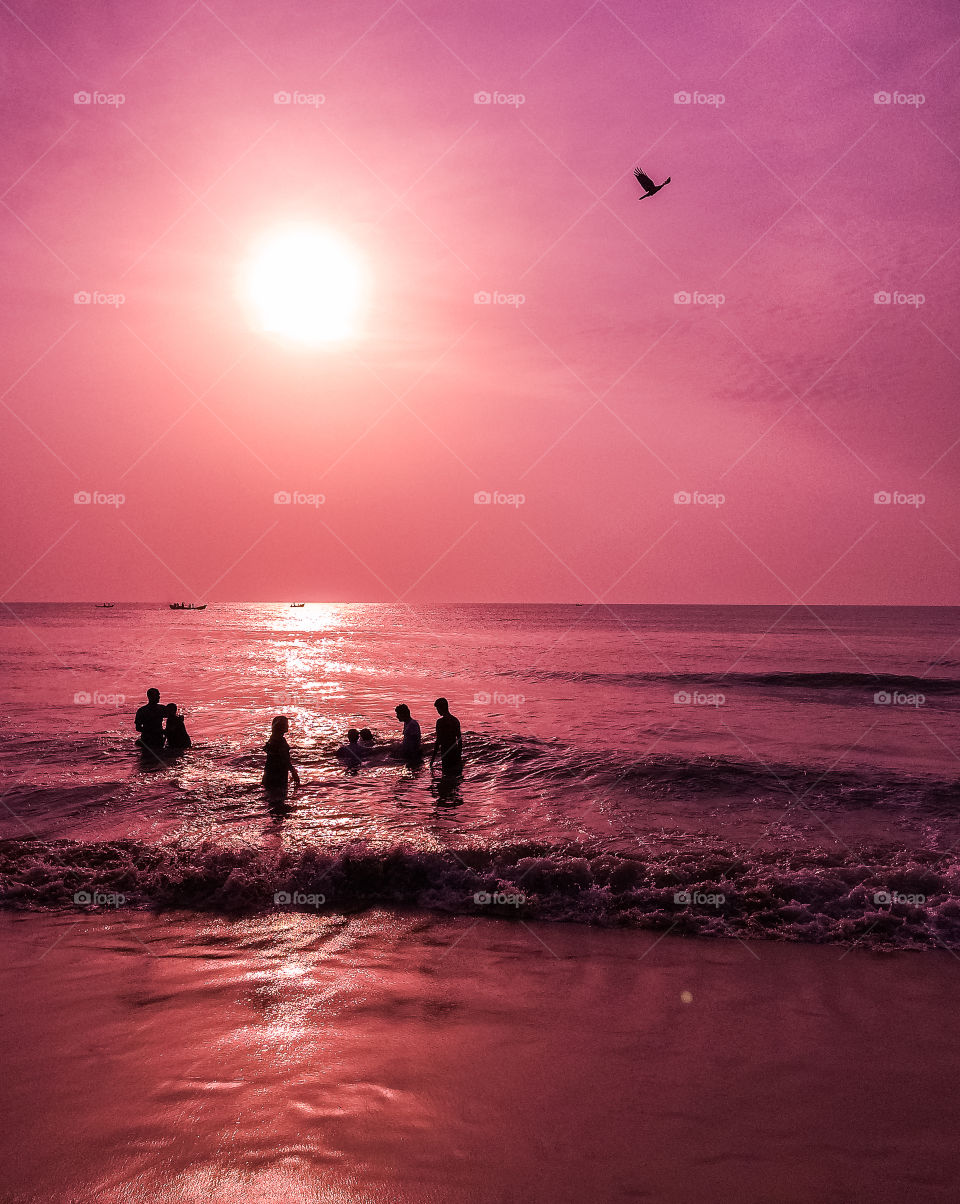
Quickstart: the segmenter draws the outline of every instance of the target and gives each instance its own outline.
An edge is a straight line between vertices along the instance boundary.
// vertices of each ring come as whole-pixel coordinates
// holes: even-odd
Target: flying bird
[[[634,170],[634,174],[637,180],[644,190],[645,195],[637,198],[639,200],[646,199],[652,196],[667,184],[671,182],[671,177],[667,177],[661,184],[655,185],[650,177],[643,173],[641,169],[637,166]]]

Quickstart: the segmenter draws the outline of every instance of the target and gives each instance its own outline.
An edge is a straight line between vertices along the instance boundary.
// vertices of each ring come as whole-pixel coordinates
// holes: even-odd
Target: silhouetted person
[[[288,775],[292,776],[296,786],[300,787],[300,779],[297,771],[292,762],[289,746],[285,738],[289,723],[286,716],[276,716],[271,723],[271,735],[264,748],[267,755],[262,782],[266,789],[276,792],[286,793],[288,786]]]
[[[434,705],[439,715],[436,725],[436,732],[434,748],[431,758],[431,767],[439,754],[441,761],[441,771],[443,777],[454,777],[460,775],[463,771],[461,726],[459,720],[450,713],[448,699],[441,697],[436,700]]]
[[[167,713],[165,708],[160,705],[160,692],[155,688],[150,688],[147,692],[148,703],[138,709],[135,716],[135,728],[140,733],[139,744],[144,748],[153,751],[162,750],[164,738],[163,723]]]
[[[407,760],[417,759],[422,755],[421,744],[421,729],[419,724],[411,715],[409,707],[405,704],[399,704],[395,709],[396,716],[403,726],[403,736],[400,742],[396,747],[397,754]]]
[[[177,713],[177,703],[168,703],[164,709],[167,717],[164,732],[169,749],[179,751],[191,747],[191,740],[186,730],[183,716]]]
[[[373,734],[369,728],[362,728],[359,733],[359,750],[362,755],[369,755],[375,751],[375,744]]]
[[[336,756],[349,765],[354,766],[359,765],[362,760],[362,754],[359,746],[360,732],[354,728],[350,728],[347,733],[348,743],[337,750]]]

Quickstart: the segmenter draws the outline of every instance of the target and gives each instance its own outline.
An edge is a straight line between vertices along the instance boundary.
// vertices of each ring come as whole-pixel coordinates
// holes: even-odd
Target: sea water
[[[21,605],[0,613],[3,721],[0,743],[0,899],[11,908],[174,908],[226,912],[348,912],[371,907],[414,907],[468,915],[658,928],[684,934],[856,943],[865,948],[954,947],[960,934],[960,610],[943,608],[307,604],[212,604],[204,611],[173,612],[165,605]],[[370,727],[382,746],[400,737],[394,706],[407,702],[430,743],[437,695],[447,697],[464,730],[465,775],[456,781],[385,756],[352,770],[334,756],[349,727]],[[194,746],[181,756],[158,758],[138,752],[132,717],[152,685],[183,711]],[[278,804],[260,786],[264,744],[274,714],[289,716],[289,742],[304,785]]]

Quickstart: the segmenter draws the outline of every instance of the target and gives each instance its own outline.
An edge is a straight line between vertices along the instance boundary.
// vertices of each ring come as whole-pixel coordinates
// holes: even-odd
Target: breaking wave
[[[787,671],[756,673],[737,672],[721,673],[687,673],[607,672],[518,669],[505,671],[502,675],[541,681],[562,680],[585,684],[622,685],[664,683],[674,687],[697,686],[720,690],[741,686],[763,688],[819,691],[823,690],[920,694],[926,696],[960,696],[960,679],[909,675],[850,672],[801,672]]]
[[[669,930],[677,934],[853,944],[878,949],[956,946],[960,933],[960,868],[949,854],[869,848],[844,851],[747,851],[706,839],[697,846],[627,854],[584,844],[551,845],[535,841],[424,850],[402,842],[379,846],[358,842],[342,846],[273,850],[202,843],[189,847],[124,840],[102,842],[10,840],[0,842],[0,904],[11,909],[121,907],[250,913],[291,909],[343,913],[374,907],[412,907],[452,913]]]

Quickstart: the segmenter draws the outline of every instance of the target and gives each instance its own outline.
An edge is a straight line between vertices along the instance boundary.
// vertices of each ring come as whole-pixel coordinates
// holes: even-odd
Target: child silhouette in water
[[[337,750],[336,756],[350,766],[360,765],[363,755],[360,748],[360,732],[354,728],[350,728],[347,733],[348,743]]]
[[[289,725],[287,716],[277,716],[272,720],[271,735],[264,748],[267,755],[263,777],[263,784],[267,789],[286,793],[288,786],[288,775],[292,776],[296,787],[300,787],[300,779],[298,773],[291,760],[290,748],[285,738]]]
[[[167,716],[164,731],[168,748],[172,750],[181,750],[191,747],[191,740],[186,730],[183,716],[177,714],[177,703],[168,703],[165,708]]]

